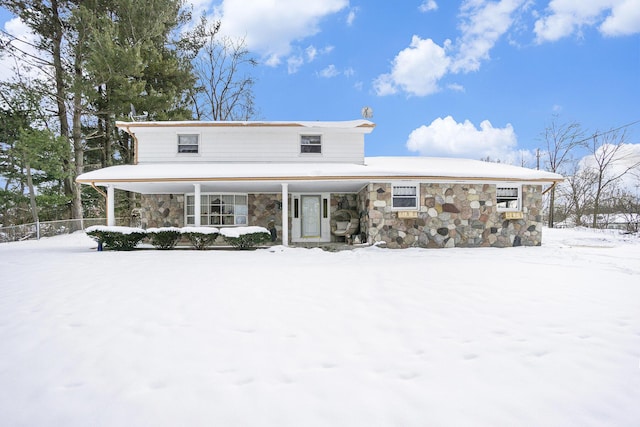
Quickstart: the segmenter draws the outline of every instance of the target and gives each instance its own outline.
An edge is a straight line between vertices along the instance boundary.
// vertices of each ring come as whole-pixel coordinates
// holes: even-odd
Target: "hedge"
[[[181,232],[180,228],[174,227],[163,227],[161,228],[150,228],[146,230],[148,236],[152,245],[158,249],[165,250],[173,249],[176,245],[181,236]]]
[[[99,242],[99,251],[103,245],[109,249],[118,250],[132,250],[147,236],[154,247],[165,250],[174,248],[182,235],[186,237],[195,249],[203,250],[212,245],[218,236],[222,235],[227,243],[238,249],[252,249],[271,240],[271,234],[266,228],[253,226],[243,227],[234,227],[218,229],[211,227],[185,227],[181,228],[173,227],[151,228],[146,230],[138,228],[115,226],[92,226],[85,230],[87,234]]]
[[[212,245],[215,241],[219,235],[219,231],[217,228],[209,227],[185,227],[180,229],[182,235],[188,239],[193,247],[198,250],[203,250]]]
[[[224,228],[219,230],[226,242],[238,249],[252,249],[271,240],[271,234],[265,227],[248,226],[250,227],[244,227]]]
[[[126,251],[133,250],[141,240],[148,236],[145,230],[139,228],[110,226],[92,226],[85,230],[86,234],[94,238],[101,246],[103,245],[110,249],[121,251]]]

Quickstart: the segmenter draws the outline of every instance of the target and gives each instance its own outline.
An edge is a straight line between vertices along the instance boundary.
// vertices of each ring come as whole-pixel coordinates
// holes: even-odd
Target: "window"
[[[178,135],[178,154],[197,154],[199,151],[199,135]]]
[[[245,194],[201,194],[201,206],[200,217],[202,226],[213,225],[213,226],[234,225],[247,225],[248,209],[248,196]],[[192,194],[186,196],[186,225],[195,225],[195,196]]]
[[[322,152],[321,135],[301,135],[301,144],[300,149],[302,154],[321,154]]]
[[[418,209],[418,190],[417,185],[392,185],[392,207],[395,209]]]
[[[520,199],[520,186],[498,186],[496,190],[497,195],[497,211],[516,211],[520,210],[521,206]]]

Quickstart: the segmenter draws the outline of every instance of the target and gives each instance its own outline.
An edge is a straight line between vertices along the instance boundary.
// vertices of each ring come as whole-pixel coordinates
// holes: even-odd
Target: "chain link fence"
[[[24,224],[12,226],[0,227],[0,243],[33,239],[38,239],[42,237],[48,237],[65,234],[69,234],[86,228],[95,225],[106,225],[106,218],[88,218],[80,220],[68,220],[50,221]]]

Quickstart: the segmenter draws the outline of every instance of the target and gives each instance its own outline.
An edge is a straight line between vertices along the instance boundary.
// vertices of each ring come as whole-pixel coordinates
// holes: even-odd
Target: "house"
[[[114,190],[124,190],[141,194],[140,221],[142,227],[177,226],[228,226],[255,225],[269,228],[282,244],[358,241],[370,244],[386,243],[389,248],[424,247],[536,246],[541,244],[543,192],[563,179],[560,175],[508,165],[461,159],[416,157],[365,157],[365,136],[374,130],[375,124],[366,120],[328,122],[314,121],[266,122],[117,122],[116,126],[130,134],[135,142],[135,164],[114,166],[82,174],[76,179],[79,183],[106,188],[108,225],[114,225]]]

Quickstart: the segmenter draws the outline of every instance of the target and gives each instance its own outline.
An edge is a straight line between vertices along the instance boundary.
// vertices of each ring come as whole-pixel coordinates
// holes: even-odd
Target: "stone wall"
[[[162,194],[150,195],[141,194],[140,207],[135,210],[133,214],[139,213],[139,217],[140,227],[144,228],[163,227],[181,227],[185,225],[184,210],[185,196],[182,194],[176,194],[166,195]]]
[[[282,198],[281,194],[248,194],[248,225],[265,227],[270,230],[275,226],[276,234],[276,238],[275,242],[282,243]]]
[[[365,217],[367,239],[369,243],[384,242],[391,248],[403,248],[415,246],[436,248],[451,247],[480,247],[536,246],[541,244],[542,210],[541,186],[523,186],[522,193],[524,218],[517,220],[505,220],[503,214],[495,209],[496,186],[492,184],[452,184],[422,183],[420,187],[420,206],[416,218],[408,219],[399,219],[396,211],[391,210],[391,184],[370,184],[360,195],[362,206],[369,213]]]

